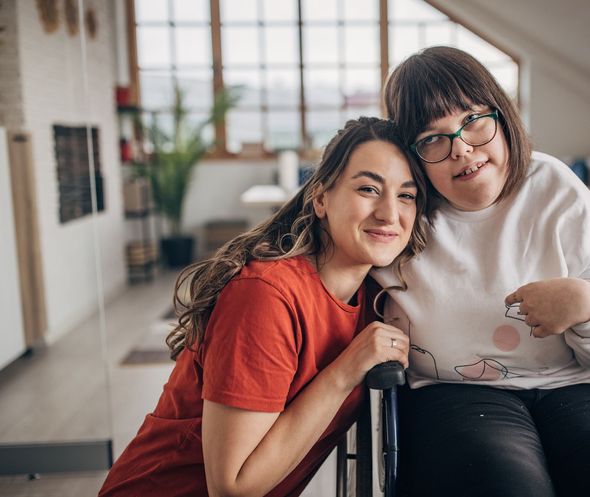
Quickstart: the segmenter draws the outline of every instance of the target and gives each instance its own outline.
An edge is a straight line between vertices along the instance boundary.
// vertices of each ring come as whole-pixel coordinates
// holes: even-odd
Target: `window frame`
[[[297,32],[295,69],[298,74],[298,103],[292,110],[298,113],[299,151],[306,151],[313,141],[310,136],[308,96],[305,82],[310,66],[304,59],[304,29],[308,26],[322,24],[303,21],[303,0],[292,0],[296,2],[295,15],[295,27]],[[378,53],[376,69],[380,79],[379,96],[393,63],[390,51],[390,33],[395,22],[389,18],[390,2],[396,0],[376,0],[378,8],[378,19],[374,21],[358,21],[354,25],[370,25],[374,22],[378,32]],[[221,17],[221,0],[209,0],[210,16],[208,24],[211,37],[211,64],[209,68],[212,72],[212,96],[223,90],[224,85],[224,71],[229,70],[223,59],[222,34],[224,24]],[[135,0],[126,0],[127,28],[131,96],[140,105],[141,92],[140,73],[142,69],[138,63],[137,28],[141,25],[135,21]],[[491,40],[472,26],[469,22],[454,15],[442,7],[434,0],[423,0],[427,5],[437,10],[445,17],[444,22],[462,27],[504,53],[516,65],[516,86],[515,103],[519,105],[521,70],[521,61],[515,54]],[[261,91],[260,102],[248,110],[261,113],[261,141],[264,146],[268,139],[268,125],[269,113],[273,110],[282,110],[267,104],[267,89],[264,83],[266,71],[272,67],[263,60],[248,67],[258,71]],[[229,152],[227,143],[228,137],[226,121],[215,124],[216,149],[209,154],[208,158],[240,158],[240,153]],[[347,109],[351,108],[344,99],[343,75],[347,69],[355,66],[344,62],[340,56],[336,68],[338,75],[338,84],[342,103],[337,106],[327,107],[322,111],[338,113],[343,124]],[[263,0],[256,0],[257,9],[256,20],[240,23],[240,25],[258,27],[257,35],[260,45],[263,38],[260,29],[285,23],[280,21],[266,22],[260,16]],[[340,17],[330,24],[336,26],[339,46],[342,46],[343,32],[347,24],[342,16],[344,0],[336,0]],[[172,31],[178,24],[171,18],[172,0],[166,0],[169,14],[168,19],[161,22],[168,25]],[[173,57],[168,68],[173,82],[178,81],[177,72]],[[381,97],[375,105],[385,117],[386,111]],[[260,157],[268,157],[275,154],[262,148]],[[427,30],[428,21],[416,21],[415,24]],[[313,69],[319,69],[319,65],[313,65]],[[256,158],[249,154],[247,158]]]

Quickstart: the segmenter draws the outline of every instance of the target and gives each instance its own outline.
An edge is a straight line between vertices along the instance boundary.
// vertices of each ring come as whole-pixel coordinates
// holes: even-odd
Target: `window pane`
[[[304,22],[315,21],[331,21],[335,22],[338,18],[337,0],[302,0],[302,17]]]
[[[239,152],[242,147],[242,143],[247,142],[262,142],[262,135],[261,114],[258,112],[247,112],[235,110],[229,112],[226,119],[227,133],[227,147],[230,152]]]
[[[185,97],[185,103],[189,108],[196,109],[201,109],[208,111],[212,104],[212,95],[213,91],[212,76],[211,71],[178,71],[177,76],[178,86],[184,91]]]
[[[389,47],[390,65],[395,66],[414,53],[421,48],[420,41],[420,35],[418,26],[407,26],[395,25],[390,28]]]
[[[149,129],[155,121],[159,129],[162,130],[167,137],[172,137],[174,130],[174,119],[172,113],[168,112],[159,112],[155,113],[144,113],[142,116],[144,126]],[[190,129],[193,129],[204,122],[208,117],[208,113],[198,112],[192,112],[187,115],[186,122]],[[209,125],[202,130],[202,138],[207,143],[213,143],[214,139],[214,130],[213,126]],[[146,143],[146,152],[152,152],[152,147],[148,140]]]
[[[209,116],[209,112],[190,112],[187,117],[187,123],[190,127],[190,129],[194,129],[203,123],[207,120]],[[205,143],[210,144],[214,143],[215,130],[213,125],[209,124],[202,129],[201,136]]]
[[[299,93],[300,89],[299,78],[299,71],[294,67],[293,69],[277,70],[270,70],[266,71],[267,102],[268,106],[290,107],[297,108],[299,103]]]
[[[264,30],[265,41],[264,39],[266,62],[268,64],[287,64],[292,65],[298,63],[298,34],[295,27],[284,26],[280,27],[269,27]]]
[[[144,71],[140,71],[141,103],[143,108],[150,109],[167,109],[171,107],[173,103],[173,82],[171,73],[167,72]]]
[[[160,130],[163,131],[166,136],[170,136],[173,132],[173,117],[171,113],[167,112],[154,112],[150,113],[143,113],[144,124],[147,128],[151,128],[155,122]],[[148,143],[146,152],[150,152],[151,150],[148,139]]]
[[[380,72],[378,68],[373,69],[347,69],[345,75],[344,86],[345,102],[347,106],[362,106],[378,104],[380,97]]]
[[[250,22],[258,20],[257,0],[220,0],[221,19],[222,23],[231,22]]]
[[[209,1],[203,0],[173,0],[173,13],[175,21],[180,22],[210,22],[210,6]]]
[[[347,21],[373,21],[377,22],[379,19],[379,0],[365,0],[361,1],[357,0],[344,0],[344,19]]]
[[[341,91],[339,87],[339,73],[337,69],[331,69],[327,70],[319,69],[306,70],[304,74],[305,96],[307,109],[312,109],[321,106],[339,107],[343,102]]]
[[[171,65],[170,54],[170,42],[169,29],[166,27],[144,27],[138,26],[137,31],[138,65],[143,68],[148,67]]]
[[[362,116],[373,117],[382,117],[380,107],[377,105],[368,105],[364,106],[356,106],[345,109],[345,117],[344,121],[351,119],[357,119]]]
[[[517,99],[518,85],[518,65],[512,61],[508,61],[506,62],[487,66],[490,71],[510,97],[516,100]]]
[[[211,49],[210,32],[209,28],[191,27],[187,28],[178,26],[175,30],[176,54],[176,62],[178,66],[187,65],[202,65],[211,66]]]
[[[265,142],[265,146],[268,150],[289,149],[293,149],[298,147],[300,143],[300,116],[298,112],[294,111],[286,111],[282,112],[272,111],[267,114],[268,132]]]
[[[443,22],[445,23],[427,25],[425,31],[425,45],[428,46],[444,45],[453,46],[456,40],[455,23],[450,22]]]
[[[345,54],[345,63],[349,63],[374,64],[379,62],[379,32],[378,27],[369,27],[352,26],[344,28]]]
[[[389,18],[398,21],[422,21],[447,19],[447,17],[441,12],[428,4],[422,0],[389,0],[388,10]]]
[[[335,134],[337,130],[344,126],[343,117],[339,112],[330,111],[322,112],[310,111],[306,113],[307,121],[307,128],[313,148],[319,148],[324,147]]]
[[[264,0],[263,5],[263,20],[267,22],[270,21],[286,21],[297,22],[297,0]]]
[[[470,31],[458,25],[457,38],[457,47],[468,52],[485,65],[496,62],[510,60],[509,57],[498,49]]]
[[[226,86],[240,86],[240,98],[237,104],[237,109],[259,107],[261,103],[261,91],[260,72],[257,70],[250,70],[228,69],[224,71],[224,82]]]
[[[323,64],[336,65],[338,61],[338,35],[336,27],[322,27],[304,26],[303,31],[304,64]]]
[[[224,27],[222,30],[222,43],[223,49],[224,65],[242,64],[253,65],[258,65],[260,60],[259,53],[259,47],[258,32],[257,28],[247,27]]]
[[[135,0],[135,12],[136,22],[140,23],[143,22],[155,21],[168,22],[168,0]]]

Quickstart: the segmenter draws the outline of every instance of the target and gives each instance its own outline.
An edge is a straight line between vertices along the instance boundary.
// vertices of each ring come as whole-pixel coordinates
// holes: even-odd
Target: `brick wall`
[[[0,126],[14,129],[23,125],[23,107],[21,85],[21,79],[19,63],[19,48],[17,42],[16,0],[0,0]]]

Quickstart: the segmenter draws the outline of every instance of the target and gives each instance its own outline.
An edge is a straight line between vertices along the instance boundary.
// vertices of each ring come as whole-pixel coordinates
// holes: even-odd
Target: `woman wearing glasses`
[[[212,259],[192,265],[180,275],[175,298],[181,309],[180,324],[167,339],[177,362],[154,413],[147,416],[139,432],[114,465],[101,491],[100,496],[297,496],[356,418],[362,398],[360,384],[369,368],[388,360],[398,360],[407,366],[408,338],[398,328],[375,322],[364,282],[371,266],[401,265],[423,249],[426,211],[425,184],[418,165],[397,145],[391,122],[374,118],[362,118],[349,122],[328,145],[318,169],[292,200],[270,219],[222,247]],[[189,284],[191,301],[183,306],[182,290]]]
[[[432,47],[410,57],[393,71],[386,85],[385,96],[389,115],[396,120],[404,143],[419,159],[440,207],[425,252],[411,261],[404,272],[408,292],[389,291],[385,320],[404,330],[410,338],[409,386],[402,399],[402,472],[411,496],[507,496],[529,497],[590,495],[590,192],[562,162],[548,155],[532,152],[522,122],[511,101],[484,66],[463,51],[446,47]],[[375,270],[375,277],[385,288],[398,284],[398,279],[390,269]]]

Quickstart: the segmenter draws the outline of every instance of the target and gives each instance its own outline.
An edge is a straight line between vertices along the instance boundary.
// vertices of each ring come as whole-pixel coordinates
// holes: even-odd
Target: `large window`
[[[273,0],[220,0],[223,77],[225,85],[242,85],[242,96],[237,108],[229,113],[227,121],[227,144],[230,151],[238,152],[244,143],[263,143],[266,149],[297,148],[301,145],[299,118],[300,92],[298,10],[297,2],[292,0],[280,2]]]
[[[368,0],[361,2],[353,0],[330,0],[319,2],[312,0],[302,0],[303,75],[306,129],[310,145],[314,147],[323,146],[347,118],[363,115],[379,115],[380,71],[380,43],[379,0]]]
[[[459,47],[473,54],[491,70],[511,96],[516,96],[518,89],[518,65],[513,59],[422,0],[135,0],[138,58],[142,105],[146,111],[158,113],[161,122],[168,120],[175,84],[184,90],[194,119],[203,119],[212,102],[215,87],[240,85],[242,96],[237,106],[229,112],[224,126],[216,129],[225,133],[223,142],[230,152],[238,153],[245,148],[251,150],[262,147],[266,150],[320,148],[349,117],[381,114],[380,97],[382,80],[389,70],[413,52],[430,45],[443,44]]]
[[[184,91],[186,102],[191,108],[191,119],[198,121],[206,119],[213,97],[213,86],[210,9],[209,0],[135,0],[135,14],[137,30],[137,55],[142,106],[146,113],[146,119],[150,119],[154,113],[158,115],[159,124],[172,126],[171,107],[173,103],[175,84]]]

